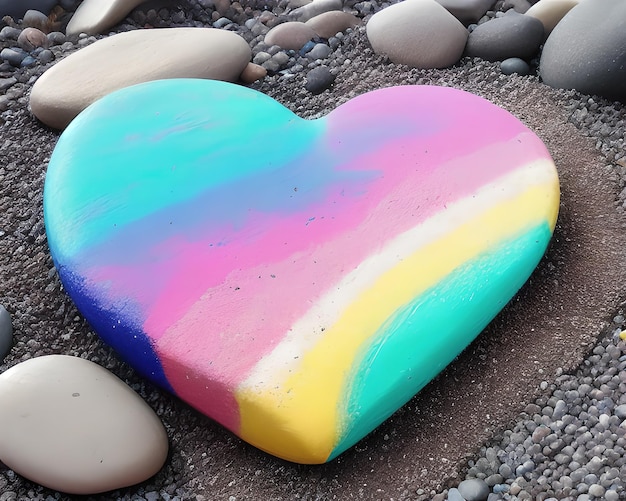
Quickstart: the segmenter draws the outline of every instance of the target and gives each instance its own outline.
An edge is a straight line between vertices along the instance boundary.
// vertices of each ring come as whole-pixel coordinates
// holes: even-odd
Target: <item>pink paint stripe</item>
[[[279,342],[288,330],[328,288],[353,269],[384,242],[413,227],[440,210],[448,203],[468,195],[486,182],[514,169],[512,159],[505,170],[496,164],[503,158],[529,159],[528,146],[520,147],[519,155],[511,155],[511,149],[516,150],[517,138],[512,145],[485,148],[462,161],[454,160],[428,177],[422,176],[423,170],[414,171],[407,179],[393,172],[383,178],[370,193],[373,198],[353,200],[350,208],[341,207],[342,215],[323,213],[335,205],[330,200],[315,212],[316,218],[307,226],[303,218],[298,216],[269,222],[267,231],[262,238],[252,242],[245,240],[240,245],[226,246],[219,256],[211,256],[211,266],[219,272],[220,283],[207,288],[207,293],[190,307],[186,315],[176,322],[157,340],[156,347],[158,352],[184,361],[183,365],[192,368],[192,379],[201,374],[210,379],[228,382],[223,388],[234,388],[246,377],[252,367]],[[196,402],[203,385],[202,378],[197,381],[197,388],[189,382],[188,376],[164,360],[164,369],[169,381],[182,398]],[[186,266],[199,267],[207,257],[197,256],[185,248]],[[220,415],[220,420],[233,430],[237,425],[238,417],[234,414],[228,419]],[[482,166],[481,175],[468,173],[466,161]],[[166,293],[161,298],[165,304],[180,301]],[[202,411],[212,416],[215,406],[208,402]],[[228,391],[214,397],[228,402],[232,397]],[[164,317],[150,317],[155,325],[163,325]],[[381,158],[369,157],[373,164],[389,158],[382,153]],[[181,290],[180,283],[167,290]],[[280,245],[287,235],[289,239],[286,245]],[[183,335],[186,341],[183,347],[179,341]]]
[[[297,251],[305,250],[331,240],[335,235],[351,231],[366,217],[372,218],[372,209],[386,199],[389,204],[379,227],[372,230],[380,241],[390,238],[422,221],[449,203],[466,195],[480,186],[513,169],[518,164],[511,160],[502,165],[501,159],[511,155],[518,162],[524,162],[532,158],[525,142],[513,141],[510,145],[495,144],[461,158],[455,158],[446,162],[443,158],[431,159],[438,154],[415,149],[415,144],[408,145],[405,141],[365,158],[356,158],[341,168],[346,170],[359,169],[383,170],[384,175],[367,185],[368,197],[348,196],[342,192],[331,192],[321,205],[309,208],[306,213],[280,219],[275,216],[251,214],[244,230],[234,234],[230,228],[224,228],[222,240],[227,243],[222,248],[209,247],[206,240],[193,247],[181,241],[163,244],[166,255],[175,256],[165,267],[169,278],[157,300],[148,302],[149,310],[144,329],[152,337],[157,340],[167,327],[176,322],[193,302],[208,289],[220,285],[234,268],[249,269],[266,262],[279,262]],[[388,224],[390,215],[394,216],[404,211],[404,218],[394,222],[393,228]],[[417,167],[412,171],[394,167],[407,162]],[[368,241],[360,243],[365,256],[369,253]],[[467,164],[482,166],[478,171],[468,169]],[[155,269],[148,277],[159,276]],[[310,231],[305,225],[312,218]],[[163,270],[163,264],[158,262],[158,270]],[[211,240],[215,241],[216,234],[212,233]],[[375,240],[367,239],[372,246]]]

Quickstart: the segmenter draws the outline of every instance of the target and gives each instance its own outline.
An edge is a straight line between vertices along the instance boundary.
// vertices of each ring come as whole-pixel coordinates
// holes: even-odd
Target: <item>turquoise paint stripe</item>
[[[346,398],[342,400],[340,415],[346,420],[338,425],[344,429],[343,437],[328,459],[333,459],[369,433],[407,402],[464,350],[508,302],[525,282],[542,257],[551,237],[551,230],[547,224],[541,224],[516,239],[507,241],[494,251],[485,254],[455,271],[444,280],[398,311],[394,317],[380,329],[368,351],[362,355],[350,378],[351,386],[346,389]],[[397,367],[408,367],[400,373]]]
[[[49,164],[44,195],[45,216],[48,228],[58,228],[48,237],[55,252],[70,258],[83,248],[105,240],[117,229],[168,206],[184,202],[221,185],[234,182],[275,164],[277,169],[312,150],[323,133],[323,121],[311,122],[300,118],[271,98],[246,88],[222,82],[190,79],[157,81],[126,88],[106,96],[89,107],[74,120],[60,138]],[[176,173],[163,175],[164,170]],[[220,131],[233,131],[227,135]]]

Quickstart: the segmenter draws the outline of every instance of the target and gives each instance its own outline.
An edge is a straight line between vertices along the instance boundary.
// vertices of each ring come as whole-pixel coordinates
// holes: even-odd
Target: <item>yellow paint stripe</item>
[[[241,418],[241,437],[256,446],[282,458],[301,463],[324,463],[340,439],[342,427],[338,413],[338,404],[348,374],[361,347],[397,309],[440,281],[456,268],[504,241],[520,234],[531,227],[546,221],[553,230],[556,221],[559,201],[559,186],[556,174],[550,182],[531,187],[521,194],[486,211],[481,215],[459,227],[442,238],[426,245],[380,277],[371,288],[363,292],[346,310],[338,322],[327,330],[313,349],[303,355],[301,363],[286,379],[277,381],[269,387],[261,380],[258,385],[243,385],[236,392]]]

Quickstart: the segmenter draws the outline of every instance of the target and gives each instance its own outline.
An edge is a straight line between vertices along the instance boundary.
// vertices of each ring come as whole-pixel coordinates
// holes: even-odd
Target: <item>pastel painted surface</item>
[[[319,120],[303,120],[269,97],[237,85],[201,80],[168,80],[139,85],[111,94],[84,111],[63,133],[50,162],[44,194],[44,209],[50,249],[66,289],[99,335],[142,373],[259,448],[286,459],[304,463],[324,463],[357,442],[413,396],[469,344],[524,283],[544,253],[555,225],[559,202],[559,182],[553,163],[542,142],[512,115],[479,97],[449,88],[408,86],[383,89],[356,97]]]

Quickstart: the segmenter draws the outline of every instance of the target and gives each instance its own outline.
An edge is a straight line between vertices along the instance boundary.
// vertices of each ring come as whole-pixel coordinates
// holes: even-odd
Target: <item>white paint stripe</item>
[[[518,169],[481,188],[471,195],[448,205],[445,211],[441,211],[415,227],[399,235],[388,243],[381,251],[366,258],[361,264],[321,297],[291,328],[284,338],[271,352],[258,362],[250,374],[239,386],[238,390],[273,391],[285,379],[298,368],[304,355],[317,344],[324,335],[322,328],[330,328],[338,321],[348,307],[366,290],[372,287],[381,276],[397,265],[398,261],[406,258],[500,204],[519,196],[532,187],[554,182],[556,175],[552,162],[548,160],[539,160]]]

